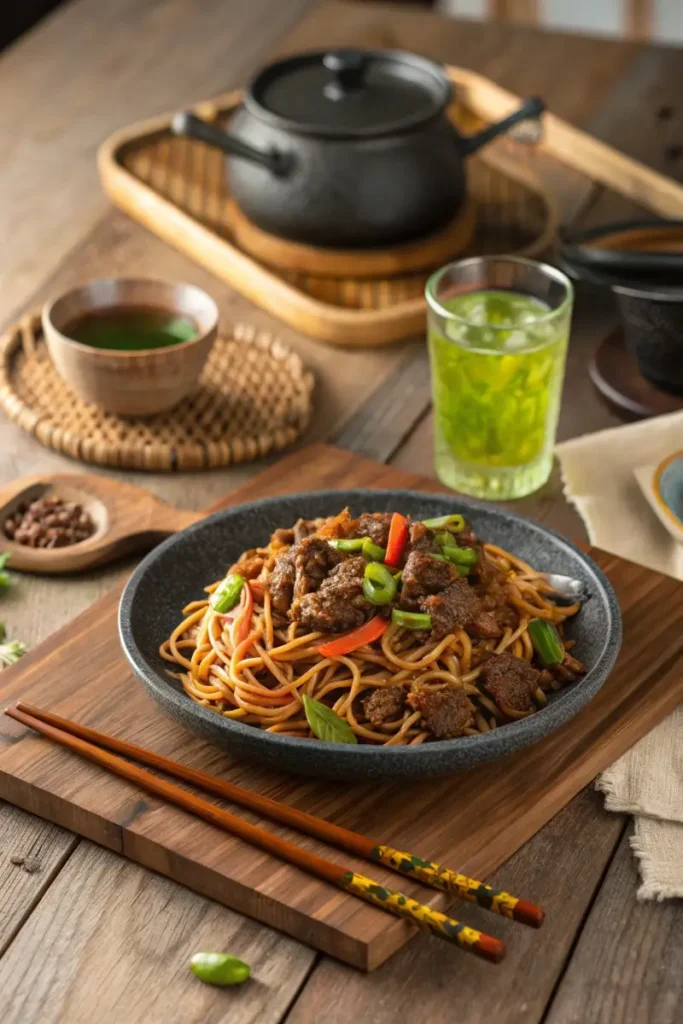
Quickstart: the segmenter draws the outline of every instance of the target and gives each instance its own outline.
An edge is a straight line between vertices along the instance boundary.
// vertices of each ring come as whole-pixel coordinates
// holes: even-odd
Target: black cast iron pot
[[[439,65],[418,56],[396,51],[349,51],[307,53],[272,64],[258,73],[245,91],[243,104],[234,116],[229,133],[186,112],[175,116],[173,131],[203,141],[226,152],[231,191],[243,213],[261,229],[290,240],[328,247],[359,248],[393,245],[427,235],[446,225],[458,210],[466,191],[465,158],[524,119],[539,117],[544,108],[541,99],[527,100],[514,114],[470,137],[461,137],[449,119],[447,109],[454,95],[451,82]]]

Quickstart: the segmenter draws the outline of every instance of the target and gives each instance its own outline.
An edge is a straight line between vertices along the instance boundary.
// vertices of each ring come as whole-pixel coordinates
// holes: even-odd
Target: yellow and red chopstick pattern
[[[473,952],[490,961],[497,963],[503,958],[505,950],[503,943],[497,939],[459,922],[443,913],[402,894],[386,888],[361,874],[348,871],[339,881],[340,887],[368,902],[372,903],[396,916],[408,919],[422,928]]]
[[[501,915],[534,927],[540,927],[545,917],[540,907],[464,875],[418,857],[413,854],[397,850],[388,846],[376,845],[370,854],[371,859],[403,874],[416,879],[432,887],[479,905]]]

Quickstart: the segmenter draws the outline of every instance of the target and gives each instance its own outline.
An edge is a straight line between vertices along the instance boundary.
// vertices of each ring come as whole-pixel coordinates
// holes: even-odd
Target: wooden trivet
[[[432,269],[457,257],[471,245],[476,228],[477,208],[473,199],[469,196],[448,225],[438,233],[404,244],[377,249],[333,249],[293,242],[263,231],[245,216],[233,200],[229,205],[229,215],[235,241],[244,251],[269,266],[319,277],[344,278],[388,278]]]
[[[597,345],[589,365],[589,371],[593,384],[608,404],[617,414],[628,420],[636,420],[673,412],[683,409],[683,397],[658,389],[642,375],[635,359],[626,346],[622,330],[618,328]]]
[[[299,358],[276,337],[247,325],[237,325],[231,336],[218,337],[202,375],[199,390],[168,412],[145,418],[125,418],[110,414],[76,396],[54,369],[44,343],[39,314],[32,314],[11,328],[0,341],[0,404],[9,417],[43,444],[83,462],[110,467],[154,471],[195,470],[217,468],[262,457],[292,444],[307,426],[312,406],[313,377]]]

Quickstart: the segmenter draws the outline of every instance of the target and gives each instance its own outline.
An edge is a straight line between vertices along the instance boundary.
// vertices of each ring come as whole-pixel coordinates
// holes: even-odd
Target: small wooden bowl
[[[98,279],[69,292],[45,305],[42,314],[44,334],[51,360],[62,378],[85,399],[115,414],[131,416],[148,416],[170,409],[195,388],[217,334],[218,312],[215,302],[196,286],[141,279],[109,279]],[[115,307],[155,307],[192,320],[198,327],[197,338],[161,349],[137,351],[116,351],[100,349],[77,342],[63,333],[68,325],[89,312]]]

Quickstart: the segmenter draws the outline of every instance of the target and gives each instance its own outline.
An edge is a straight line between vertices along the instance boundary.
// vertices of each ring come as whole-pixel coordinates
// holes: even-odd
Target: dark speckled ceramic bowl
[[[571,718],[598,693],[613,666],[621,644],[621,615],[614,592],[600,569],[572,543],[537,523],[461,498],[404,491],[354,490],[343,492],[325,491],[261,500],[215,514],[165,541],[144,559],[128,583],[121,600],[119,619],[121,642],[133,669],[155,701],[180,723],[224,747],[237,758],[249,759],[271,769],[343,781],[366,781],[371,778],[416,778],[444,775],[504,756],[543,737]],[[347,504],[353,512],[399,510],[418,519],[462,511],[472,521],[478,535],[513,552],[539,569],[570,575],[583,580],[590,597],[567,631],[576,641],[576,654],[587,666],[587,675],[579,682],[550,697],[547,707],[530,717],[485,734],[409,747],[331,744],[282,736],[226,719],[188,700],[180,685],[166,675],[157,649],[179,621],[182,606],[201,595],[203,586],[221,576],[243,549],[265,544],[275,527],[291,525],[298,519],[335,514]]]

